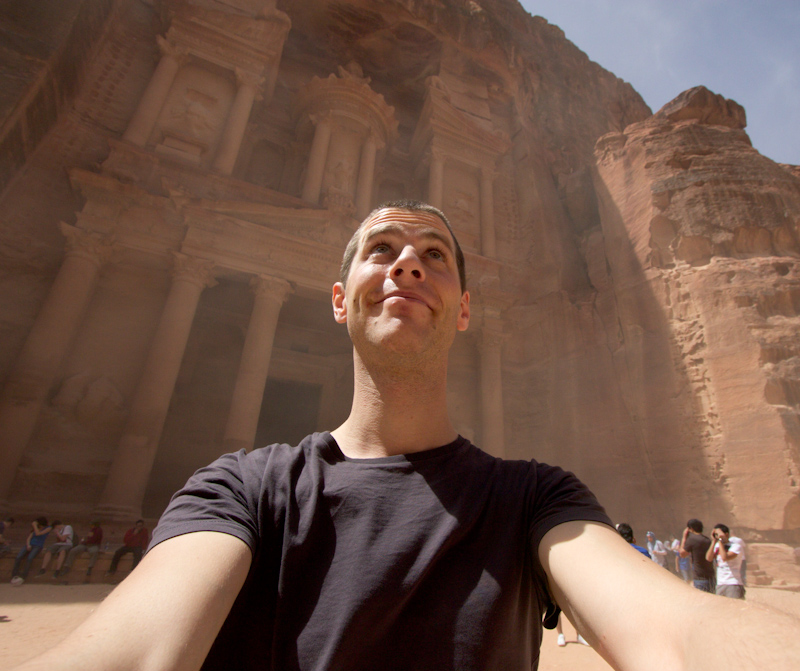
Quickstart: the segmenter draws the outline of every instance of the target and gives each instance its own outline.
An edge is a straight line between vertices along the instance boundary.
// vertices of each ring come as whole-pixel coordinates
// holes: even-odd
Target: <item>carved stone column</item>
[[[199,299],[203,289],[214,284],[212,262],[176,253],[172,284],[138,384],[132,400],[128,419],[96,513],[107,519],[135,519],[141,515],[141,506],[172,396]]]
[[[250,282],[255,295],[255,300],[245,340],[223,440],[225,451],[237,451],[242,448],[249,450],[253,448],[271,357],[275,332],[281,307],[290,291],[290,284],[283,280],[267,276],[258,276]]]
[[[490,258],[496,258],[496,235],[494,218],[493,185],[495,174],[491,168],[484,167],[481,169],[480,182],[481,237],[481,251],[483,256]]]
[[[361,221],[368,215],[371,209],[371,203],[375,172],[376,157],[378,146],[376,138],[371,134],[366,138],[362,147],[357,188],[356,201],[356,215]]]
[[[81,323],[95,290],[101,268],[111,255],[112,245],[108,239],[62,223],[61,230],[68,240],[64,261],[23,347],[14,364],[0,398],[0,502],[6,500],[18,466],[55,377]]]
[[[330,141],[332,128],[330,117],[326,115],[315,118],[315,132],[310,153],[305,181],[302,193],[302,199],[313,204],[318,204]]]
[[[498,315],[485,318],[480,340],[481,380],[481,407],[482,449],[496,457],[505,457],[504,424],[504,413],[502,383],[502,347],[504,339],[501,322]]]
[[[156,69],[122,138],[139,146],[145,146],[154,126],[176,76],[186,55],[184,51],[177,48],[170,44],[165,38],[158,36],[157,40],[162,56]]]
[[[429,204],[440,209],[443,207],[443,190],[445,158],[440,152],[432,150],[430,160],[429,187],[429,194],[428,196]]]
[[[237,68],[236,73],[238,87],[236,96],[232,105],[214,162],[214,167],[225,174],[230,174],[233,170],[239,152],[258,87],[263,82],[263,78],[254,74],[242,71]]]

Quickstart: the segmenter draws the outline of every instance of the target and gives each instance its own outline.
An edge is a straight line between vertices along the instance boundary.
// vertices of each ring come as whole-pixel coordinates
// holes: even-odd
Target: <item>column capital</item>
[[[258,73],[242,69],[243,68],[236,67],[234,71],[238,87],[248,87],[254,90],[259,89],[265,81],[265,78]]]
[[[284,302],[293,291],[293,288],[290,282],[270,275],[261,274],[250,279],[249,285],[253,293],[257,299],[271,299],[280,304]]]
[[[90,261],[100,268],[107,262],[115,250],[113,238],[81,229],[60,221],[59,227],[66,240],[66,256],[80,257]]]
[[[495,180],[498,174],[496,167],[493,165],[481,164],[480,169],[481,179],[487,181],[491,182]]]
[[[183,64],[189,56],[188,51],[183,47],[177,45],[161,35],[156,35],[156,41],[162,56],[170,57],[177,61],[179,64]]]
[[[442,164],[446,163],[447,155],[441,148],[435,147],[431,147],[429,151],[429,160],[432,162],[438,162]]]
[[[214,278],[215,262],[190,256],[179,252],[173,252],[173,266],[172,275],[175,280],[185,280],[198,286],[202,289],[214,286],[218,283]]]
[[[309,118],[315,126],[332,123],[332,115],[331,111],[328,110],[320,112],[309,114]]]

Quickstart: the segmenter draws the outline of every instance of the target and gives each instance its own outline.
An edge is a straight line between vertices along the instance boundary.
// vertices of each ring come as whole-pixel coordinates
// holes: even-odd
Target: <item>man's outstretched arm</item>
[[[626,671],[649,669],[702,669],[706,671],[735,668],[749,670],[794,671],[800,656],[800,620],[758,605],[708,594],[689,586],[634,550],[611,528],[592,522],[571,522],[552,528],[539,544],[539,557],[548,576],[551,592],[562,609],[580,632],[615,669]]]
[[[160,543],[147,554],[133,572],[107,597],[85,622],[54,648],[18,667],[17,671],[48,671],[97,669],[102,671],[155,670],[196,671],[202,664],[246,578],[251,562],[251,551],[245,543],[234,536],[213,532],[197,532],[176,537]]]

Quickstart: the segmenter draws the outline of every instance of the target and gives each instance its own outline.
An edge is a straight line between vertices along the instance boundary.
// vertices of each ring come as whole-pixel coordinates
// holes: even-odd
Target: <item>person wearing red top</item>
[[[103,531],[98,521],[93,521],[90,525],[90,533],[85,537],[81,538],[79,544],[73,547],[69,552],[61,573],[61,577],[66,577],[70,570],[75,560],[84,552],[88,552],[90,556],[89,563],[86,574],[87,582],[90,577],[98,556],[103,536]]]
[[[148,531],[144,526],[144,520],[140,519],[135,522],[134,527],[126,531],[123,541],[123,546],[116,550],[113,556],[109,569],[106,574],[106,577],[113,576],[116,572],[120,559],[126,554],[133,553],[133,562],[131,570],[135,568],[141,559],[149,541],[149,535]]]

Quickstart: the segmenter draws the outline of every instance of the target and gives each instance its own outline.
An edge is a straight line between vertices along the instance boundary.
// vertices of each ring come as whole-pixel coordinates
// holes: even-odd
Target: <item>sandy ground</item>
[[[81,623],[114,587],[98,584],[65,586],[42,584],[28,584],[18,587],[3,582],[0,586],[0,668],[7,669],[30,658],[52,646]],[[590,648],[577,643],[574,628],[562,618],[567,644],[563,649],[556,646],[556,631],[545,631],[539,671],[607,671],[612,668]],[[800,618],[800,593],[764,588],[749,588],[748,601],[766,604]]]

